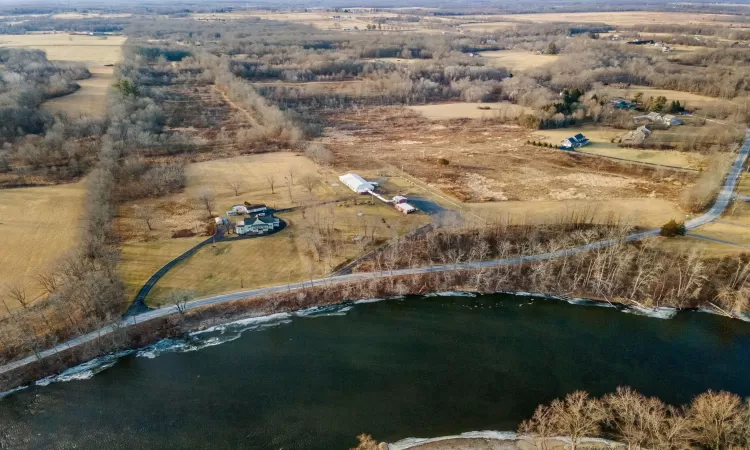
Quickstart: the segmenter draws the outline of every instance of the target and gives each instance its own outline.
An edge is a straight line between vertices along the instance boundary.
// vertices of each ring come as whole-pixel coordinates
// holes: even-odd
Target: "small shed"
[[[398,195],[398,196],[393,197],[392,202],[395,204],[399,204],[407,202],[407,197]]]

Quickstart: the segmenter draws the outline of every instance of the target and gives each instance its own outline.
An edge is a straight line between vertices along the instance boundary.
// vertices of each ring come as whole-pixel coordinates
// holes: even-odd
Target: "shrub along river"
[[[745,396],[750,394],[747,372],[750,367],[750,324],[713,315],[686,311],[667,321],[596,306],[574,306],[562,301],[503,295],[474,297],[421,297],[351,305],[242,323],[199,334],[188,341],[165,341],[153,347],[111,360],[99,361],[66,373],[66,382],[54,382],[14,392],[0,401],[1,439],[8,448],[185,448],[344,449],[355,444],[355,436],[364,431],[391,442],[408,437],[431,437],[477,430],[514,430],[521,419],[531,416],[536,406],[580,388],[599,396],[623,384],[672,403],[688,402],[695,394],[710,389],[724,389]]]

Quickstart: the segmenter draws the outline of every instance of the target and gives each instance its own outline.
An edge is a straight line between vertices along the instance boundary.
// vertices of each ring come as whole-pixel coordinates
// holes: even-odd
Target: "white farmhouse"
[[[375,190],[375,184],[365,180],[357,174],[349,173],[339,177],[339,180],[353,191],[359,194],[364,194],[369,193]]]

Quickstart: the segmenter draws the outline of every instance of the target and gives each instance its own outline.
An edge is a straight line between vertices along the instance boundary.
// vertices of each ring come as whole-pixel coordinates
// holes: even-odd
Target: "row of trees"
[[[750,294],[750,259],[746,256],[717,259],[706,258],[695,252],[674,253],[661,249],[653,239],[631,244],[620,239],[631,231],[628,225],[614,223],[610,226],[595,226],[568,219],[563,224],[545,227],[498,223],[486,224],[462,223],[392,241],[370,261],[357,270],[388,272],[395,269],[421,266],[429,264],[454,265],[462,263],[546,253],[609,238],[615,243],[608,247],[562,256],[551,260],[475,271],[474,288],[479,291],[520,290],[535,292],[553,292],[561,295],[594,298],[640,306],[704,307],[714,309],[729,316],[737,316],[748,310]]]
[[[556,399],[549,404],[539,406],[531,418],[519,426],[519,433],[530,437],[538,450],[546,450],[551,448],[552,437],[563,436],[570,439],[570,448],[574,450],[583,444],[587,438],[605,437],[620,442],[629,449],[656,449],[660,450],[707,449],[715,450],[748,448],[750,444],[750,404],[731,393],[709,391],[696,396],[690,404],[679,407],[667,405],[656,397],[647,397],[628,387],[618,387],[616,391],[596,399],[581,391],[574,392],[561,399]]]

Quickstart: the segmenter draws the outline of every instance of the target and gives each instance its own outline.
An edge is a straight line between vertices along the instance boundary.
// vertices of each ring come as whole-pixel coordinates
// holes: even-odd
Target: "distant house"
[[[636,105],[631,101],[621,98],[617,98],[613,100],[612,101],[612,105],[617,109],[621,109],[626,110],[635,108]]]
[[[644,125],[640,125],[637,129],[630,132],[625,135],[622,139],[622,143],[630,145],[639,145],[643,143],[651,134],[651,130]]]
[[[655,44],[655,41],[653,40],[634,40],[632,41],[628,41],[627,44],[636,45],[651,45]]]
[[[235,230],[238,235],[249,235],[247,234],[260,235],[265,234],[280,226],[280,222],[278,218],[269,215],[267,216],[255,216],[246,218],[241,222],[237,222],[235,225]]]
[[[656,112],[650,112],[647,114],[642,116],[638,116],[634,117],[635,120],[644,119],[648,120],[654,123],[660,124],[665,126],[682,125],[683,123],[679,118],[671,114],[667,114],[663,115]]]
[[[679,118],[674,115],[670,114],[665,114],[662,118],[663,123],[670,126],[675,125],[682,125],[683,123]]]
[[[578,148],[586,145],[590,143],[590,140],[580,133],[579,133],[564,140],[561,145],[564,148],[569,149]]]

